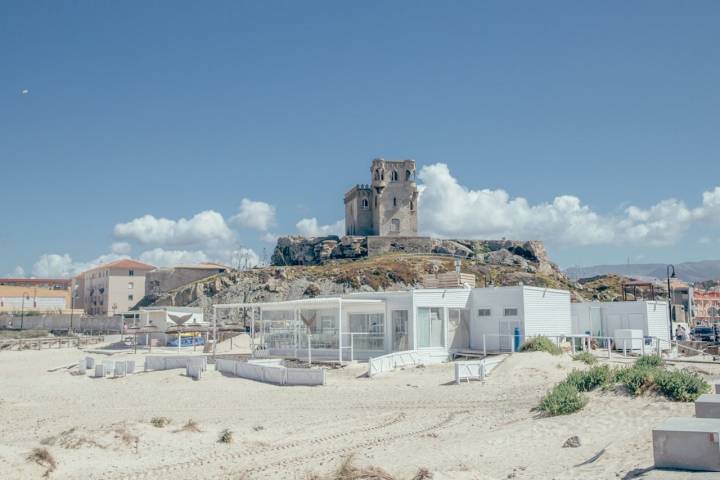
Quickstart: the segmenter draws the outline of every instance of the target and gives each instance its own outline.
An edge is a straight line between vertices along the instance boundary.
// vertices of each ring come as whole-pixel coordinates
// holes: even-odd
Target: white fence
[[[216,361],[216,370],[222,373],[262,382],[280,385],[288,385],[293,386],[298,385],[313,386],[326,384],[325,369],[321,368],[288,368],[282,365],[280,359],[242,361],[218,358]]]
[[[146,356],[145,358],[144,367],[145,371],[154,370],[165,370],[172,369],[187,368],[188,361],[201,363],[203,372],[207,370],[207,357],[199,355],[187,355],[185,356]]]
[[[506,355],[499,355],[501,356],[490,357],[479,360],[465,361],[461,361],[455,362],[455,382],[459,384],[463,380],[467,380],[468,382],[473,379],[483,380],[494,368],[506,358]]]
[[[399,352],[395,352],[377,357],[368,359],[368,376],[372,377],[380,373],[392,371],[396,368],[408,366],[413,366],[430,363],[430,354],[417,351],[403,351]]]

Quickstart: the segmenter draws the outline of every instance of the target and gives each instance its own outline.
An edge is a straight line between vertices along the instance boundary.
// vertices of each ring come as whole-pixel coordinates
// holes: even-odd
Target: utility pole
[[[670,339],[674,338],[673,337],[672,326],[673,315],[672,304],[671,279],[672,278],[676,278],[676,275],[674,265],[670,264],[671,265],[667,265],[667,276],[668,298],[669,317]],[[670,273],[672,269],[672,274]]]
[[[22,296],[21,307],[21,325],[20,330],[23,330],[24,320],[24,306],[25,298],[27,294],[27,292],[23,292]]]

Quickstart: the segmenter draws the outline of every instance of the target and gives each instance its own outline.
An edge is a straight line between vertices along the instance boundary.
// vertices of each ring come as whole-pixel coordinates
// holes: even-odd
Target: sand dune
[[[362,364],[329,371],[327,387],[278,387],[209,372],[201,381],[191,381],[179,370],[143,373],[119,379],[96,379],[72,375],[65,370],[49,373],[49,368],[74,361],[81,356],[77,350],[3,352],[0,356],[0,407],[4,419],[0,426],[0,478],[40,478],[46,469],[25,459],[33,448],[46,447],[58,463],[51,479],[120,479],[273,478],[303,479],[309,472],[326,473],[352,453],[359,464],[380,466],[399,478],[410,478],[420,466],[430,469],[436,479],[622,478],[652,466],[651,428],[670,415],[692,415],[692,404],[673,403],[654,396],[636,399],[610,392],[591,394],[588,406],[581,412],[566,417],[541,418],[533,410],[547,388],[581,365],[567,357],[555,357],[542,353],[515,354],[500,365],[485,383],[452,384],[452,365],[407,369],[371,379],[362,376],[366,369]],[[713,478],[703,474],[652,471],[643,478]],[[235,441],[229,445],[216,442],[223,429],[231,429]],[[576,434],[582,439],[580,448],[561,448],[566,439]],[[161,429],[149,423],[156,416],[169,417],[173,423]],[[188,418],[196,421],[201,432],[181,431]],[[603,449],[604,453],[592,464],[578,466]],[[702,366],[711,375],[720,374],[720,368]]]

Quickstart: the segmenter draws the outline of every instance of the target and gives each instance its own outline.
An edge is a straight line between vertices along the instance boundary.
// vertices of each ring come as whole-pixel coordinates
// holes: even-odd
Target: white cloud
[[[44,254],[35,262],[32,268],[32,275],[38,277],[59,277],[63,278],[72,276],[77,273],[77,267],[69,254]]]
[[[693,222],[719,216],[720,210],[720,187],[711,192],[703,193],[703,206],[691,210],[683,202],[673,199],[664,200],[646,209],[632,206],[626,208],[623,215],[602,215],[595,212],[575,196],[564,195],[554,198],[552,202],[531,205],[522,197],[511,198],[504,190],[473,190],[461,185],[451,174],[447,165],[440,163],[421,168],[418,178],[423,182],[420,198],[420,227],[424,234],[445,237],[540,239],[552,243],[569,245],[620,244],[669,245],[679,240]]]
[[[234,241],[235,236],[226,223],[222,215],[212,210],[208,210],[199,213],[189,219],[182,218],[178,220],[174,220],[163,218],[157,218],[152,215],[147,215],[134,219],[129,222],[115,225],[113,234],[120,239],[132,239],[144,244],[171,245],[187,245],[200,244],[207,245],[227,243]]]
[[[342,219],[330,225],[319,225],[318,219],[314,218],[304,218],[297,222],[296,227],[300,235],[307,237],[313,237],[333,235],[341,236],[344,235],[345,223]]]
[[[129,255],[133,247],[127,242],[114,242],[111,246],[112,253],[120,255]]]
[[[279,237],[279,235],[274,233],[266,232],[261,236],[261,240],[264,242],[272,244],[276,243]]]
[[[139,260],[159,267],[170,267],[183,264],[195,264],[209,261],[207,254],[200,250],[193,251],[183,250],[165,250],[161,248],[156,248],[151,250],[145,251],[140,254]]]
[[[23,267],[18,265],[14,268],[12,272],[7,275],[8,277],[19,278],[23,278],[27,275]]]
[[[112,254],[108,254],[102,255],[88,262],[75,262],[70,255],[66,254],[43,254],[39,258],[33,265],[32,270],[32,276],[42,278],[66,278],[74,276],[82,272],[103,264],[123,258],[127,256]]]
[[[266,231],[276,224],[276,208],[270,204],[260,201],[254,201],[246,198],[242,198],[239,213],[231,217],[230,221],[241,226],[261,231]]]
[[[696,214],[696,215],[700,217],[716,223],[720,221],[720,187],[716,187],[714,190],[703,193],[703,197],[702,206]]]
[[[251,249],[242,247],[242,248],[232,251],[230,257],[229,265],[236,269],[243,270],[257,265],[261,262],[259,256]]]

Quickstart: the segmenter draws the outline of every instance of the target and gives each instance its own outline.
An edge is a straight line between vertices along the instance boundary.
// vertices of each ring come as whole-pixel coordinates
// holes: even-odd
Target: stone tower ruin
[[[390,161],[379,158],[372,161],[371,172],[372,184],[358,184],[347,192],[344,197],[346,234],[365,236],[417,236],[417,200],[418,194],[415,178],[415,160]]]

